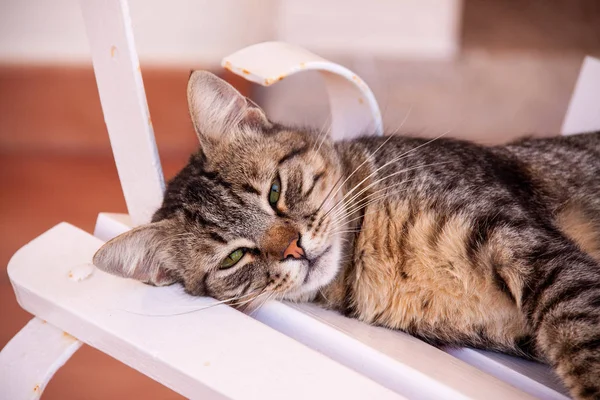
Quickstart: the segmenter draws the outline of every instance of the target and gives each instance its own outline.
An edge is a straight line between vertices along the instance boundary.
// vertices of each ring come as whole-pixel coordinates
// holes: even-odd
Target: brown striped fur
[[[371,211],[367,208],[360,235],[355,245],[360,251],[352,261],[354,276],[351,280],[351,299],[352,315],[366,322],[410,332],[434,343],[461,343],[467,335],[472,337],[470,345],[488,348],[491,339],[495,349],[521,354],[515,347],[515,338],[531,334],[515,303],[502,290],[498,289],[489,271],[494,255],[492,251],[482,258],[481,270],[475,271],[466,254],[465,241],[471,229],[468,219],[459,215],[451,217],[440,227],[441,216],[429,211],[409,210],[409,205],[403,202],[374,206],[391,208],[391,219],[385,210]],[[331,287],[323,294],[328,299],[332,299],[328,295]],[[433,235],[437,236],[435,243],[430,242]],[[485,331],[485,338],[479,338],[480,333]],[[413,214],[414,222],[408,221]]]
[[[580,249],[592,256],[595,260],[600,261],[600,223],[589,216],[584,207],[577,205],[567,205],[557,215],[557,224],[564,233],[571,239],[577,243]]]
[[[318,132],[281,126],[269,121],[261,110],[211,74],[197,72],[191,75],[188,93],[191,114],[202,148],[169,184],[162,207],[156,213],[152,223],[122,235],[103,246],[93,259],[97,266],[109,272],[157,285],[180,282],[191,295],[209,295],[238,307],[260,303],[270,298],[315,302],[371,324],[403,330],[436,345],[471,346],[537,359],[551,364],[576,399],[600,399],[600,132],[552,139],[525,139],[505,146],[487,147],[450,139],[430,141],[405,136],[360,138],[335,144]],[[276,179],[281,181],[281,196],[275,204],[269,204],[269,191]],[[237,248],[245,254],[235,265],[223,267],[224,258]],[[290,242],[302,249],[293,257],[284,257]]]

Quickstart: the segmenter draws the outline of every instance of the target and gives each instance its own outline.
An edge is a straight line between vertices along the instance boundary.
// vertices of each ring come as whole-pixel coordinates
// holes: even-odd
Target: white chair
[[[372,327],[311,305],[292,305],[273,301],[264,305],[255,315],[246,315],[224,305],[209,307],[216,300],[186,296],[178,286],[156,288],[109,275],[91,266],[92,255],[105,241],[145,221],[160,204],[164,185],[131,29],[126,0],[82,0],[82,5],[102,106],[129,214],[99,214],[94,237],[65,222],[57,225],[19,250],[10,261],[8,271],[20,306],[36,316],[0,352],[0,399],[22,400],[38,398],[57,369],[84,343],[99,349],[189,398],[281,399],[322,398],[522,399],[531,398],[566,399],[565,392],[546,366],[501,355],[467,349],[443,351],[400,332]],[[331,106],[332,134],[336,139],[357,134],[365,127],[378,134],[383,129],[377,103],[367,85],[350,71],[302,49],[281,43],[266,43],[246,48],[224,59],[222,66],[254,82],[267,86],[299,71],[319,70],[327,86]],[[583,117],[574,99],[565,122],[565,132],[580,129],[577,121],[599,125],[598,116]],[[584,68],[600,70],[600,62],[588,59]],[[577,90],[588,93],[590,84],[581,80]]]

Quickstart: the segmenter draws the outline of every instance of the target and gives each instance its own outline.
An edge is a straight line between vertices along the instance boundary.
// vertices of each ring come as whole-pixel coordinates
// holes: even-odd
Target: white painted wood
[[[134,41],[128,7],[126,0],[80,0],[92,54],[94,69],[104,116],[127,207],[133,223],[136,225],[149,222],[152,214],[160,205],[164,186],[163,176],[155,142]]]
[[[569,135],[600,130],[600,59],[594,58],[589,56],[584,59],[580,73],[570,102],[566,114],[561,131],[563,135]]]
[[[131,229],[133,225],[128,214],[112,213],[99,213],[94,230],[94,236],[105,242]]]
[[[178,285],[156,288],[136,281],[119,278],[89,267],[94,252],[102,245],[102,241],[66,223],[61,223],[20,249],[9,262],[8,272],[20,305],[26,310],[72,334],[84,342],[110,355],[187,397],[196,398],[279,399],[331,398],[360,399],[370,398],[389,399],[402,397],[286,336],[229,307],[219,306],[197,311],[201,307],[213,304],[215,300],[188,296]]]
[[[550,400],[566,400],[570,398],[567,389],[561,384],[560,380],[548,366],[540,363],[509,356],[504,354],[465,348],[460,349],[447,349],[446,351],[451,355],[470,364],[471,365],[516,387],[538,398]]]
[[[39,399],[47,384],[59,368],[81,347],[82,343],[71,335],[38,318],[34,318],[18,332],[5,346],[0,353],[0,399],[15,400],[32,400]]]
[[[453,357],[440,350],[402,332],[367,325],[357,320],[344,317],[337,313],[323,309],[311,304],[288,304],[272,301],[261,308],[255,316],[258,320],[344,364],[377,382],[409,398],[418,399],[483,399],[487,400],[522,399],[536,398]]]
[[[280,42],[264,42],[243,49],[224,58],[222,62],[223,67],[241,76],[250,81],[265,86],[269,86],[293,74],[304,71],[315,70],[320,72],[328,91],[331,115],[331,136],[335,139],[347,139],[366,134],[382,135],[383,130],[381,114],[376,99],[367,84],[355,74],[348,69],[314,54],[300,47]]]

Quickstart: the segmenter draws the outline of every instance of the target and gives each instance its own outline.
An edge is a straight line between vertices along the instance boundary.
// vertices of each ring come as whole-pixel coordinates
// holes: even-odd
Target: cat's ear
[[[208,71],[193,71],[190,76],[187,89],[187,96],[189,109],[193,124],[201,143],[205,145],[207,140],[213,142],[231,139],[238,135],[253,131],[251,129],[243,129],[248,127],[260,129],[271,125],[262,109],[238,92],[233,86]]]
[[[114,238],[103,245],[96,253],[93,258],[94,265],[104,271],[121,277],[130,278],[158,286],[168,285],[177,281],[176,264],[172,243],[168,220],[159,221],[135,228]]]

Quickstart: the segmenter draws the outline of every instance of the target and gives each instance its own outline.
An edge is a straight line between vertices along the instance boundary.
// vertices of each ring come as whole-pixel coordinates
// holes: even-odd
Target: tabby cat
[[[400,136],[368,137],[335,143],[314,131],[287,127],[269,121],[261,109],[211,73],[196,71],[190,77],[187,94],[193,123],[202,146],[185,167],[168,185],[163,203],[150,224],[132,230],[106,243],[93,258],[96,266],[108,272],[159,286],[180,282],[192,296],[209,296],[240,306],[267,297],[295,301],[311,301],[367,323],[405,331],[436,345],[467,346],[499,351],[550,363],[576,399],[600,399],[600,132],[547,139],[526,139],[502,146],[487,147],[452,139],[427,140]]]

